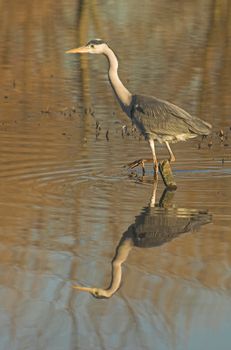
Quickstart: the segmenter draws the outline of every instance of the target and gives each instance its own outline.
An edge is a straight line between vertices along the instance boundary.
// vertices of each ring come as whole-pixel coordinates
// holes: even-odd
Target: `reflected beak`
[[[73,285],[72,287],[81,291],[90,292],[91,293],[93,289],[93,288],[88,287],[84,287],[76,285]]]
[[[66,53],[87,53],[89,52],[89,48],[87,46],[83,46],[81,47],[72,49],[65,52]]]

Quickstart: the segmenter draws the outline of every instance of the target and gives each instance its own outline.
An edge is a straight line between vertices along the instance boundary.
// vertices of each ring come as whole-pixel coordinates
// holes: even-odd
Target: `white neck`
[[[79,290],[89,292],[98,297],[103,297],[110,298],[119,288],[121,283],[122,275],[122,265],[126,260],[128,256],[130,251],[133,247],[134,245],[133,240],[131,237],[124,239],[124,237],[123,236],[116,250],[116,253],[114,259],[113,257],[112,266],[112,273],[110,286],[106,289],[87,287],[75,286],[73,287]]]
[[[119,288],[121,283],[122,275],[122,265],[126,260],[128,256],[130,251],[133,247],[134,245],[133,240],[129,238],[130,239],[123,240],[122,238],[122,243],[121,241],[118,247],[117,246],[116,254],[112,262],[112,277],[110,285],[107,289],[101,289],[101,295],[103,295],[108,298],[112,296]]]
[[[132,98],[132,94],[128,91],[119,78],[118,73],[118,61],[113,51],[107,46],[104,52],[104,53],[108,59],[109,63],[109,71],[108,73],[110,82],[113,89],[121,105],[126,108],[130,105]]]

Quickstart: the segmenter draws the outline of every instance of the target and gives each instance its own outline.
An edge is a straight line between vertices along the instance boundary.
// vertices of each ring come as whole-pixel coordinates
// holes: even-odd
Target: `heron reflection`
[[[165,189],[158,203],[156,203],[156,196],[157,184],[155,181],[153,189],[152,195],[148,206],[143,208],[140,214],[135,217],[135,221],[128,228],[124,233],[117,247],[112,262],[111,281],[109,286],[105,289],[92,287],[72,286],[81,291],[89,292],[94,296],[98,298],[110,298],[120,287],[122,276],[122,265],[126,260],[130,252],[133,247],[147,248],[156,247],[171,241],[180,235],[188,232],[198,230],[203,225],[210,223],[213,217],[205,210],[178,208],[174,207],[171,203],[175,192]]]

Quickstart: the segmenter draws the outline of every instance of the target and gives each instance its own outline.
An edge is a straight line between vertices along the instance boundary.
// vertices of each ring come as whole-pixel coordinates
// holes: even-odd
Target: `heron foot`
[[[138,159],[140,160],[136,160],[132,162],[127,165],[130,169],[132,169],[140,165],[141,165],[142,169],[142,173],[144,177],[145,173],[145,169],[144,164],[146,160],[142,159]]]
[[[140,160],[136,160],[132,162],[127,164],[127,165],[130,169],[134,169],[133,168],[142,164],[143,164],[143,159],[138,159]]]
[[[153,159],[139,159],[127,164],[127,166],[131,169],[132,169],[140,165],[141,165],[142,169],[142,173],[144,177],[145,173],[145,168],[144,164],[147,162],[148,163],[154,163],[154,179],[157,180],[158,176],[158,162],[157,160],[153,161]]]

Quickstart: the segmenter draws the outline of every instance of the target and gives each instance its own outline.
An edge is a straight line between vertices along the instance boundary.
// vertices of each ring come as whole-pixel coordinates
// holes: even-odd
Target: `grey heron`
[[[181,108],[167,101],[159,99],[155,97],[137,94],[132,94],[122,83],[118,75],[118,60],[116,55],[106,42],[100,39],[92,39],[84,46],[66,51],[66,53],[79,53],[102,54],[107,57],[109,64],[108,74],[110,83],[114,91],[118,101],[123,110],[142,134],[148,140],[152,153],[152,159],[141,159],[128,165],[132,168],[140,164],[142,165],[143,175],[145,171],[144,166],[144,162],[153,162],[155,175],[157,178],[158,167],[158,163],[155,150],[155,145],[154,141],[158,141],[165,144],[168,150],[170,156],[169,161],[171,162],[175,161],[175,157],[170,147],[169,143],[186,140],[201,135],[208,135],[212,129],[210,124],[198,118],[191,115]]]

